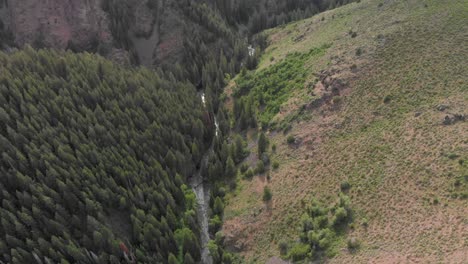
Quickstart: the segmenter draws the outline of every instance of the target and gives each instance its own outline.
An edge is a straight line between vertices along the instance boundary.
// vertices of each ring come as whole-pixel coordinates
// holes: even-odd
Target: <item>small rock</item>
[[[419,112],[415,112],[414,116],[417,117],[418,117],[423,113],[421,112],[417,111]]]
[[[451,115],[447,115],[444,117],[443,124],[446,125],[450,125],[454,124],[458,122],[462,122],[466,120],[466,115],[462,114],[455,114]]]
[[[437,105],[436,108],[438,111],[444,111],[450,107],[448,105],[440,104],[441,105]]]
[[[445,125],[449,125],[452,124],[453,120],[452,122],[452,118],[449,117],[451,116],[446,115],[443,121],[444,126]]]

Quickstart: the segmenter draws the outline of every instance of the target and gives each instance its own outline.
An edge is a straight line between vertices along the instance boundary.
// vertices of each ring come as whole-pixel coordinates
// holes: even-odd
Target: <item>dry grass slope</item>
[[[354,254],[349,253],[344,239],[334,258],[328,259],[331,263],[465,263],[468,259],[468,124],[459,117],[468,114],[468,0],[438,1],[434,0],[380,1],[363,1],[321,14],[312,18],[269,31],[271,43],[259,67],[265,68],[279,61],[292,51],[305,52],[315,47],[331,44],[325,55],[319,58],[315,57],[306,64],[311,70],[303,90],[296,92],[292,99],[283,105],[282,114],[275,117],[281,120],[303,108],[307,109],[292,125],[291,133],[301,142],[296,148],[286,144],[286,134],[270,133],[270,140],[278,146],[272,160],[280,161],[280,169],[270,172],[271,180],[256,179],[240,182],[238,192],[230,198],[226,211],[225,233],[243,249],[242,253],[248,262],[263,263],[273,256],[279,256],[277,243],[283,239],[295,239],[298,235],[299,220],[303,210],[301,200],[308,200],[313,196],[331,200],[339,190],[341,182],[348,181],[351,186],[349,193],[355,213],[355,224],[349,235],[362,241],[362,248]],[[318,107],[311,106],[309,84],[315,84],[314,95],[325,95],[335,88],[334,99],[326,101]],[[273,200],[269,210],[262,204],[261,191],[266,183],[273,192]]]

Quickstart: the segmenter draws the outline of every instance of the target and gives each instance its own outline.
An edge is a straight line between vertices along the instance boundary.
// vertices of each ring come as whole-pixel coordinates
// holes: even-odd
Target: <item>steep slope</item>
[[[468,144],[468,127],[466,121],[468,98],[467,60],[468,2],[464,0],[456,1],[375,1],[369,0],[332,10],[302,21],[268,31],[270,43],[255,73],[240,76],[228,87],[227,94],[234,93],[234,101],[252,102],[257,111],[257,120],[270,115],[268,106],[280,106],[264,126],[269,128],[270,145],[276,145],[276,151],[270,151],[271,159],[279,162],[279,168],[250,180],[240,180],[238,190],[230,198],[225,211],[225,223],[223,228],[228,246],[241,252],[249,262],[263,263],[271,257],[280,255],[278,246],[281,241],[293,241],[299,238],[301,217],[310,198],[315,197],[332,203],[337,192],[347,190],[354,211],[353,223],[347,233],[348,238],[355,237],[362,243],[359,250],[351,252],[346,248],[346,239],[341,237],[329,263],[402,263],[413,262],[436,263],[464,263],[468,258],[468,247],[466,239],[468,235]],[[301,63],[303,75],[293,80],[300,85],[268,83],[262,77],[272,78],[287,71],[293,63]],[[273,197],[272,202],[266,206],[261,200],[264,185],[270,186]],[[307,56],[306,62],[293,59],[305,57],[290,53],[306,54],[313,49],[320,49],[325,47],[326,51],[317,56]],[[282,101],[271,101],[269,96],[285,88],[289,89]],[[251,143],[256,141],[256,132],[251,130],[247,135]],[[238,93],[241,88],[248,92]],[[249,80],[257,80],[250,85]]]
[[[106,15],[101,8],[99,0],[87,1],[37,1],[33,0],[21,1],[0,0],[0,18],[8,29],[12,30],[15,39],[15,43],[20,46],[27,44],[35,44],[39,46],[55,47],[59,49],[64,49],[73,41],[80,49],[89,49],[94,43],[101,42],[112,42],[112,37],[109,30],[109,22]]]
[[[254,34],[266,28],[307,17],[318,12],[351,2],[351,0],[316,0],[312,1],[296,0],[291,1],[277,0],[248,1],[244,0],[209,0],[199,1],[177,0],[106,0],[74,1],[22,1],[0,0],[0,21],[12,33],[15,45],[21,47],[25,44],[34,44],[41,47],[50,47],[60,49],[84,50],[108,54],[111,47],[127,50],[133,58],[145,66],[162,65],[170,65],[176,63],[185,63],[183,59],[192,59],[185,51],[185,42],[199,39],[207,46],[213,46],[220,43],[226,47],[234,48],[235,40],[220,31],[227,31],[231,34],[238,33],[244,37]],[[236,40],[241,40],[239,35]]]
[[[128,69],[114,64],[97,55],[42,50],[36,51],[30,47],[10,54],[0,53],[0,145],[1,149],[0,168],[0,263],[166,263],[173,259],[198,261],[200,257],[195,195],[186,184],[201,159],[196,153],[203,152],[208,130],[212,129],[200,99],[192,85],[169,80],[146,69]]]

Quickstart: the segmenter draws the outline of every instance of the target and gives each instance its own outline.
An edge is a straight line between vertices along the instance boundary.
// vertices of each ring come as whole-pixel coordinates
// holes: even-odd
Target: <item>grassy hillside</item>
[[[323,54],[308,57],[302,64],[307,73],[301,77],[302,87],[291,89],[274,104],[280,103],[269,125],[270,145],[276,145],[276,151],[270,151],[271,159],[279,162],[279,168],[248,180],[239,180],[238,189],[229,199],[225,212],[224,232],[232,248],[241,249],[242,255],[250,262],[263,263],[272,257],[280,255],[278,245],[281,240],[292,241],[299,238],[301,218],[306,206],[312,197],[333,203],[341,186],[351,186],[347,192],[353,208],[353,222],[344,237],[339,238],[330,263],[359,263],[368,262],[387,263],[419,261],[426,263],[461,263],[468,258],[468,182],[468,126],[466,122],[468,99],[468,51],[466,46],[468,27],[468,0],[451,1],[368,1],[352,4],[320,14],[311,18],[267,31],[270,43],[252,79],[262,82],[262,76],[289,59],[291,53],[307,54],[311,50],[329,46]],[[345,237],[358,239],[361,243],[360,249],[352,253],[348,250]],[[269,102],[258,102],[258,96],[253,96],[259,117],[273,115],[262,107]],[[262,190],[267,185],[272,193],[272,202],[266,205],[262,202]],[[241,75],[230,87],[236,95],[245,79]],[[251,148],[255,148],[256,132],[251,130],[248,134]],[[252,93],[243,93],[247,98]]]

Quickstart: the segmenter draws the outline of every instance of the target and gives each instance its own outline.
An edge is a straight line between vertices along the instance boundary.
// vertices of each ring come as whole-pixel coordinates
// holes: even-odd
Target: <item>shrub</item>
[[[342,223],[347,219],[348,215],[348,214],[345,208],[341,207],[337,207],[339,208],[335,211],[335,214],[333,220],[333,225],[338,225]]]
[[[258,141],[258,156],[261,157],[263,153],[267,150],[268,144],[268,140],[263,132],[261,133],[260,133]]]
[[[265,166],[263,161],[261,160],[257,162],[256,168],[255,172],[258,174],[261,174],[265,172]]]
[[[368,227],[368,219],[367,218],[363,218],[362,221],[362,226],[367,227]]]
[[[383,100],[384,103],[386,104],[390,102],[392,98],[391,97],[390,95],[386,95]]]
[[[222,263],[225,264],[230,264],[234,262],[234,258],[232,254],[228,252],[224,251],[223,254],[222,259]]]
[[[249,179],[251,179],[253,177],[254,173],[252,169],[250,168],[245,172],[244,177],[244,178]]]
[[[351,37],[352,38],[358,37],[357,36],[357,32],[355,32],[351,30],[350,29],[349,34]]]
[[[263,162],[265,166],[268,166],[270,163],[270,158],[268,154],[267,153],[263,153],[261,157],[261,161]]]
[[[356,56],[358,56],[362,55],[363,51],[362,48],[357,48],[356,51]]]
[[[280,253],[282,256],[286,256],[288,252],[288,243],[285,241],[283,240],[279,242],[279,249]]]
[[[348,238],[347,245],[349,250],[352,251],[357,250],[360,246],[360,242],[357,238],[353,237],[352,236],[349,240]]]
[[[213,213],[216,215],[220,215],[218,216],[222,217],[224,209],[224,204],[221,198],[219,196],[215,198],[213,209]]]
[[[275,169],[275,170],[279,168],[279,162],[278,161],[274,161],[272,165],[273,169]]]
[[[311,245],[298,243],[294,245],[289,252],[289,258],[294,262],[306,259],[308,255],[309,252],[311,251],[310,246]]]
[[[294,136],[293,135],[289,135],[287,138],[287,143],[290,144],[296,143],[294,142],[296,141]]]
[[[277,147],[276,144],[273,144],[271,148],[271,149],[273,153],[276,152]]]
[[[210,232],[215,232],[219,230],[222,226],[222,221],[218,215],[215,215],[214,217],[210,219],[209,224],[209,228]]]
[[[249,168],[248,164],[244,163],[243,162],[240,166],[240,171],[243,175]]]
[[[338,96],[333,96],[332,100],[333,104],[336,104],[334,105],[341,103],[342,101],[342,97],[337,95]]]
[[[263,201],[267,202],[271,200],[272,199],[272,195],[271,191],[268,186],[265,186],[264,189],[263,194],[263,198],[262,196]]]
[[[341,183],[340,187],[341,191],[348,191],[351,187],[350,183],[347,181],[345,181]]]
[[[301,231],[298,245],[295,245],[293,249],[290,249],[288,257],[294,262],[308,258],[311,260],[319,259],[323,256],[331,257],[336,254],[337,243],[340,241],[339,237],[345,233],[341,228],[347,228],[348,220],[351,213],[349,198],[346,195],[340,194],[338,203],[332,208],[312,198],[311,204],[307,208],[306,212],[301,217]],[[309,246],[309,252],[303,252],[305,245]],[[340,227],[340,229],[334,228],[338,223],[343,223]]]

